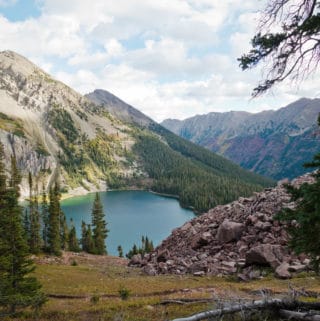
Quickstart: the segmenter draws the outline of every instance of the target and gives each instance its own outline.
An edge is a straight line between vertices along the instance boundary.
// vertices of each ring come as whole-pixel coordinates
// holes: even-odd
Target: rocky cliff
[[[222,155],[230,159],[243,167],[261,174],[278,180],[285,178],[291,179],[305,173],[307,169],[303,169],[303,164],[311,160],[313,156],[320,148],[319,131],[317,127],[317,118],[320,111],[320,99],[308,99],[304,98],[276,111],[270,110],[254,114],[240,111],[235,111],[224,113],[212,113],[192,117],[182,121],[170,119],[163,122],[163,126],[181,136]]]
[[[290,197],[287,193],[283,182],[279,182],[278,186],[272,189],[266,189],[262,192],[256,193],[251,198],[241,198],[229,204],[215,207],[204,214],[186,223],[181,227],[173,230],[170,236],[161,243],[154,251],[143,258],[139,255],[133,257],[130,264],[143,267],[144,271],[149,274],[164,274],[169,273],[180,274],[191,273],[198,276],[207,274],[211,275],[236,274],[243,280],[260,276],[260,270],[254,267],[259,266],[271,267],[279,277],[290,277],[290,272],[297,272],[306,268],[309,261],[304,255],[297,257],[287,248],[288,237],[285,231],[285,224],[273,219],[273,216],[285,207],[294,207],[294,203],[290,203]],[[313,177],[309,173],[290,182],[296,187],[304,183],[313,182]]]
[[[119,120],[113,117],[105,110],[100,108],[84,97],[62,83],[56,80],[25,58],[11,51],[0,52],[0,139],[5,148],[7,163],[9,164],[10,155],[14,154],[24,177],[22,185],[23,195],[27,195],[27,175],[29,171],[38,178],[39,185],[43,183],[47,186],[55,179],[59,172],[62,185],[66,188],[71,189],[81,186],[85,190],[95,189],[105,185],[104,181],[114,172],[129,175],[134,172],[139,172],[134,163],[123,165],[126,156],[134,142],[133,136],[128,134],[128,127]]]

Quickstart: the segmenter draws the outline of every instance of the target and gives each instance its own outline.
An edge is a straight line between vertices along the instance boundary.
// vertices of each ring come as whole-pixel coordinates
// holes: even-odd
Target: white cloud
[[[37,19],[29,19],[25,21],[12,23],[0,15],[0,49],[10,49],[31,57],[40,56],[44,57],[50,55],[62,58],[70,57],[78,52],[83,50],[86,46],[85,40],[78,34],[79,26],[75,20],[72,20],[67,17],[57,16],[42,16]]]
[[[172,117],[184,118],[198,113],[242,109],[256,111],[276,106],[280,107],[301,95],[308,96],[319,93],[315,81],[308,81],[299,87],[299,93],[293,92],[292,87],[284,83],[268,95],[260,99],[250,100],[250,95],[260,76],[260,69],[242,73],[236,59],[250,49],[249,43],[256,29],[258,7],[262,7],[265,1],[247,0],[164,0],[160,1],[140,0],[67,0],[40,0],[40,17],[10,23],[0,12],[0,50],[11,49],[23,54],[59,79],[82,93],[86,93],[97,88],[108,90],[157,120]],[[0,6],[14,4],[14,0],[0,0]]]

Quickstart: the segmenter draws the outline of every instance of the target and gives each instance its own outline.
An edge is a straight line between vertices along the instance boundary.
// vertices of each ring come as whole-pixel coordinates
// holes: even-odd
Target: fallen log
[[[288,310],[280,309],[279,312],[280,316],[281,316],[287,319],[292,319],[304,321],[320,321],[320,317],[319,310],[317,313],[319,314],[313,314],[313,312],[300,312]]]
[[[267,300],[260,300],[254,301],[250,303],[239,304],[233,305],[229,307],[225,307],[220,309],[210,310],[199,313],[189,317],[180,318],[172,320],[173,321],[198,321],[207,319],[213,317],[221,316],[225,314],[230,314],[242,311],[256,309],[265,308],[269,308],[275,306],[279,306],[283,304],[283,301],[279,299],[271,299]],[[317,321],[319,320],[315,320],[313,321]]]

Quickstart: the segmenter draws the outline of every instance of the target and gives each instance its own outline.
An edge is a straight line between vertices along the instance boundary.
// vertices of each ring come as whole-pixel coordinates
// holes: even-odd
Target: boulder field
[[[262,192],[256,193],[249,198],[241,198],[227,205],[220,205],[197,217],[187,222],[182,226],[172,231],[171,235],[160,244],[153,252],[143,256],[139,254],[132,258],[129,265],[141,267],[148,275],[165,274],[192,274],[196,276],[209,275],[227,275],[234,274],[241,280],[247,280],[260,277],[269,266],[278,278],[290,278],[292,274],[308,269],[310,261],[306,255],[295,256],[287,247],[288,237],[285,228],[285,223],[274,220],[274,215],[285,207],[294,208],[295,204],[290,199],[285,187],[288,181],[280,181],[275,188],[267,188]],[[297,187],[304,183],[311,183],[314,179],[309,173],[293,180],[290,184]]]

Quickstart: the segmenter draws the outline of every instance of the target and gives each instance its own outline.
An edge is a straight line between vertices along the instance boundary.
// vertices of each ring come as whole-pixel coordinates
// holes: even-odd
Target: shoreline
[[[170,194],[157,192],[150,189],[141,188],[133,187],[129,187],[121,189],[114,189],[102,188],[98,189],[98,188],[89,191],[82,187],[78,187],[78,188],[71,190],[70,192],[64,193],[61,195],[61,201],[75,197],[88,195],[89,194],[99,192],[106,192],[111,191],[109,192],[118,191],[143,191],[151,193],[158,196],[175,199],[178,201],[181,208],[187,209],[193,212],[195,216],[197,216],[201,213],[196,212],[194,208],[191,206],[182,206],[179,200],[179,196]]]
[[[79,196],[84,196],[93,193],[99,192],[118,191],[148,191],[148,190],[140,188],[130,188],[130,187],[122,189],[110,189],[104,188],[91,190],[87,190],[81,187],[74,189],[69,192],[66,193],[62,193],[61,198],[61,200],[64,200]]]

